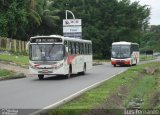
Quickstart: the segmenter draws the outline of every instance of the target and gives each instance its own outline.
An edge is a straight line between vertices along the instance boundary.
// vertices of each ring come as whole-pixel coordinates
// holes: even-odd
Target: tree
[[[126,41],[135,42],[139,42],[138,37],[139,39],[142,34],[142,27],[145,27],[148,23],[148,22],[150,11],[147,6],[142,6],[137,2],[132,3],[128,0],[122,0],[118,2],[117,0],[64,0],[66,1],[60,0],[54,0],[55,2],[55,7],[61,9],[61,15],[62,13],[61,20],[65,18],[64,17],[64,13],[66,9],[70,10],[75,14],[76,18],[81,18],[82,20],[82,24],[83,30],[82,28],[83,34],[83,39],[88,39],[93,41],[93,52],[97,54],[101,53],[104,57],[105,56],[105,52],[109,52],[110,51],[111,43],[117,41],[125,40]]]
[[[100,54],[104,56],[106,55],[105,52],[110,52],[111,43],[117,41],[123,41],[140,42],[144,31],[147,27],[150,13],[150,9],[146,5],[142,6],[137,2],[131,3],[130,0],[120,0],[122,1],[114,0],[56,0],[25,0],[27,1],[21,0],[0,0],[0,27],[4,29],[0,29],[0,35],[21,39],[22,38],[26,40],[31,36],[38,35],[62,34],[62,21],[65,17],[65,10],[70,10],[74,13],[76,18],[82,19],[82,28],[83,39],[93,40],[93,54]],[[67,18],[72,18],[70,14]]]
[[[58,28],[60,24],[59,22],[60,20],[60,16],[59,18],[58,13],[61,11],[58,9],[54,8],[54,1],[50,1],[42,0],[38,2],[37,9],[39,10],[37,10],[41,17],[42,21],[42,23],[38,29],[40,31],[37,31],[38,34],[43,35],[53,34],[58,33]]]
[[[13,38],[18,35],[18,32],[19,34],[21,30],[24,31],[24,28],[27,23],[25,5],[24,1],[22,0],[16,1],[18,0],[2,0],[1,3],[0,11],[0,15],[3,17],[0,18],[0,22],[1,30],[0,35],[3,36],[11,38]]]
[[[37,0],[27,0],[26,4],[27,16],[28,22],[29,24],[26,29],[26,35],[28,36],[26,36],[29,40],[29,36],[30,37],[34,34],[34,30],[39,26],[41,25],[42,20],[40,14],[38,13],[36,8],[37,4]]]
[[[147,31],[144,31],[143,35],[140,39],[141,49],[141,51],[149,50],[160,51],[160,46],[159,45],[160,41],[159,37],[160,39],[160,32],[159,34],[160,30],[160,25],[154,26],[156,25],[151,25],[153,26],[148,27]]]

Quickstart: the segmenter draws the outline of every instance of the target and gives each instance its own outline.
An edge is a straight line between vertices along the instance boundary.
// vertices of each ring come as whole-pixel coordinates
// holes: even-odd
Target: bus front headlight
[[[59,63],[51,66],[55,69],[58,69],[62,67],[63,65],[63,63]]]

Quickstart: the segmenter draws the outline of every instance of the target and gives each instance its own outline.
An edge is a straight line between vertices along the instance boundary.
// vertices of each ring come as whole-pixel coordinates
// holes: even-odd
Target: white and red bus
[[[68,78],[69,78],[71,74],[76,74],[78,73],[85,74],[86,70],[91,69],[92,67],[92,42],[89,40],[85,40],[73,38],[65,37],[57,35],[51,35],[49,36],[39,36],[31,37],[29,43],[29,68],[30,74],[38,75],[39,79],[43,79],[44,77],[44,75],[64,75]]]
[[[135,65],[139,63],[139,44],[130,42],[120,41],[122,42],[116,42],[112,43],[111,56],[111,64],[116,67],[116,65]]]

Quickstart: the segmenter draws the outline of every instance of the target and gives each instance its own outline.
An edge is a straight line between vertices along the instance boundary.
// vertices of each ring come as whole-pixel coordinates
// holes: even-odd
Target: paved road
[[[43,80],[37,80],[39,79],[35,76],[28,76],[27,78],[19,79],[14,80],[0,81],[0,108],[5,108],[26,109],[41,109],[60,101],[61,100],[74,94],[81,90],[94,84],[100,81],[102,81],[108,78],[128,69],[128,67],[114,67],[110,64],[106,64],[102,65],[94,66],[93,69],[89,70],[86,75],[75,75],[71,77],[73,78],[68,79],[56,77],[50,76],[52,77],[48,77]]]
[[[115,68],[113,67],[109,64],[104,64],[106,65],[102,65],[94,66],[92,70],[87,71],[86,75],[71,76],[73,77],[69,79],[54,77],[50,77],[43,79],[45,80],[40,80],[39,81],[37,77],[29,77],[21,79],[4,81],[0,81],[0,108],[13,108],[36,109],[40,109],[59,101],[93,84],[100,81],[112,76],[122,71],[124,71],[129,67],[119,67]]]

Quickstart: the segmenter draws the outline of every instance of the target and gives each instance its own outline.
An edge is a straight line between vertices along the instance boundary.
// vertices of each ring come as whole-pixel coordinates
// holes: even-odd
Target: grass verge
[[[105,63],[109,63],[111,61],[109,60],[93,60],[93,66],[96,65],[101,65]]]
[[[1,80],[14,79],[23,78],[26,76],[24,74],[20,73],[15,73],[15,72],[2,69],[0,69],[0,82]]]
[[[73,100],[55,109],[49,111],[48,114],[51,115],[55,115],[53,114],[60,115],[67,115],[74,114],[79,115],[86,114],[84,115],[91,114],[107,114],[108,110],[117,109],[131,108],[146,109],[160,109],[160,102],[159,98],[160,94],[160,62],[153,62],[151,63],[145,64],[131,67],[129,70],[121,74],[120,74],[109,80],[108,80],[96,88],[93,89],[87,92]],[[118,113],[121,114],[122,112]]]
[[[27,66],[28,64],[29,59],[28,56],[19,56],[13,55],[1,54],[0,57],[0,61],[3,61],[12,62],[18,65],[23,66]]]
[[[140,55],[140,61],[145,61],[152,60],[156,59],[156,57],[151,55]]]

